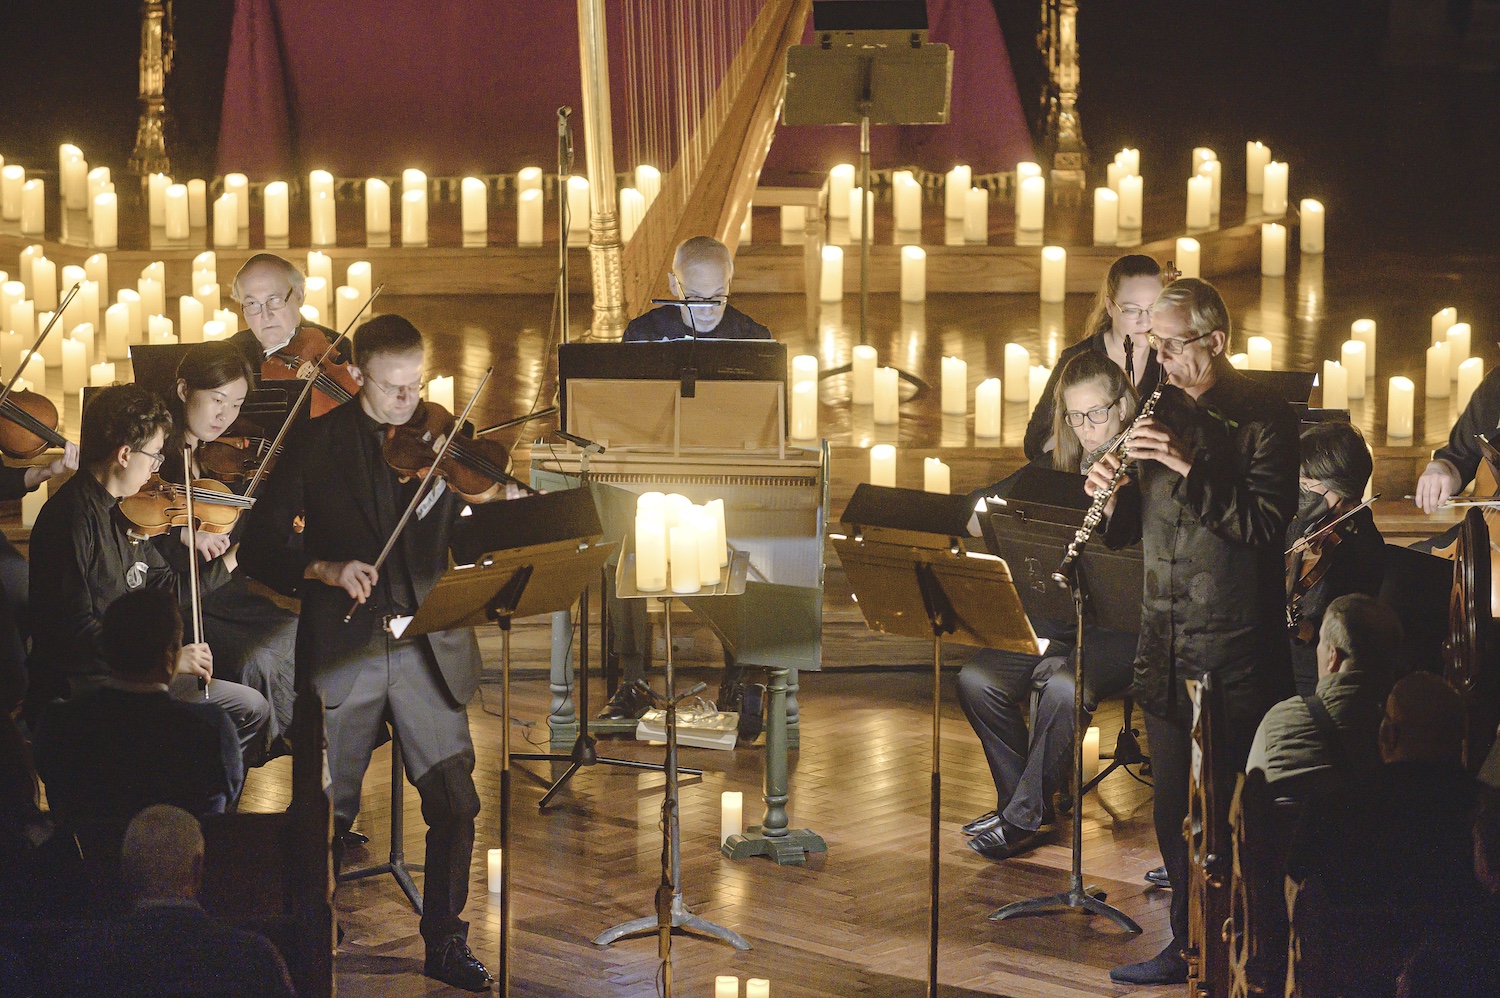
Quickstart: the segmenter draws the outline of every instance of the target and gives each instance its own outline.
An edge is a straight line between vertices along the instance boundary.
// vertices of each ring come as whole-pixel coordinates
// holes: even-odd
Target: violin
[[[268,454],[271,441],[258,437],[220,437],[218,440],[201,442],[196,452],[197,465],[203,474],[232,487],[249,481]]]
[[[347,363],[341,363],[329,352],[330,342],[323,330],[314,326],[301,326],[289,343],[271,355],[263,362],[260,375],[264,380],[289,380],[298,378],[298,372],[304,364],[315,364],[318,369],[313,377],[314,391],[311,403],[311,416],[320,416],[352,398],[360,390]]]
[[[446,480],[449,487],[470,503],[490,502],[501,494],[506,484],[514,484],[528,492],[536,491],[511,475],[511,464],[508,450],[497,441],[457,435],[453,438],[434,472]],[[410,420],[401,426],[388,425],[381,451],[385,459],[404,481],[426,476],[446,439],[453,434],[457,425],[456,417],[443,406],[424,400],[419,402]]]
[[[200,478],[192,481],[192,515],[190,519],[186,488],[153,475],[139,492],[132,496],[121,499],[118,505],[121,512],[131,524],[131,533],[143,537],[160,536],[175,528],[188,527],[214,534],[226,534],[232,531],[241,511],[253,505],[254,500],[237,495],[226,485],[214,479]]]
[[[1297,540],[1286,552],[1286,588],[1287,596],[1286,619],[1289,632],[1299,643],[1310,644],[1317,640],[1313,622],[1304,615],[1303,602],[1308,594],[1326,575],[1332,565],[1334,553],[1345,537],[1342,526],[1357,513],[1371,505],[1381,497],[1378,493],[1354,507],[1334,517]]]
[[[17,460],[29,459],[49,448],[64,448],[67,442],[57,433],[58,415],[56,407],[46,396],[34,391],[11,390],[0,403],[0,449],[6,457]]]

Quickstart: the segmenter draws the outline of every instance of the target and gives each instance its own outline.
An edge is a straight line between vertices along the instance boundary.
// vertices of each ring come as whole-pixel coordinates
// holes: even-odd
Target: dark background
[[[1500,80],[1491,66],[1460,70],[1457,58],[1429,57],[1420,43],[1388,29],[1391,8],[1426,6],[1411,0],[1348,2],[1168,2],[1164,0],[1085,0],[1080,16],[1082,126],[1099,174],[1118,147],[1140,147],[1143,174],[1186,176],[1192,146],[1210,145],[1227,164],[1226,183],[1243,184],[1243,141],[1258,137],[1291,166],[1292,197],[1317,196],[1329,208],[1329,240],[1356,241],[1377,250],[1487,255],[1496,251],[1494,228],[1500,216],[1494,165],[1500,161]],[[11,0],[0,40],[0,153],[35,166],[53,163],[59,142],[75,141],[96,161],[120,170],[134,142],[140,9],[134,0]],[[171,156],[183,173],[211,177],[233,0],[177,0],[177,58],[169,86]],[[1042,64],[1035,50],[1036,0],[993,0],[1006,36],[1025,108],[1036,127]],[[1441,11],[1456,52],[1461,33],[1490,30],[1497,4],[1451,0]]]

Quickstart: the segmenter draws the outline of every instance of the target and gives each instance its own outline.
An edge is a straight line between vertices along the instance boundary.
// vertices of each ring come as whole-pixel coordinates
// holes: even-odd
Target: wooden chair
[[[1232,834],[1233,859],[1229,918],[1226,929],[1231,977],[1229,995],[1236,998],[1283,993],[1286,980],[1290,929],[1286,907],[1286,864],[1299,806],[1294,801],[1273,798],[1261,770],[1238,775],[1229,817]]]
[[[1194,711],[1192,735],[1194,750],[1190,771],[1189,812],[1183,826],[1189,854],[1189,942],[1186,954],[1189,967],[1188,993],[1196,998],[1228,998],[1230,977],[1229,945],[1226,936],[1230,905],[1231,845],[1223,778],[1228,749],[1227,710],[1221,688],[1210,674],[1188,684]]]
[[[1463,697],[1465,708],[1465,767],[1472,773],[1477,773],[1494,742],[1496,728],[1500,718],[1500,671],[1494,660],[1491,583],[1494,552],[1482,510],[1471,507],[1458,533],[1449,602],[1448,635],[1444,645],[1445,677]]]

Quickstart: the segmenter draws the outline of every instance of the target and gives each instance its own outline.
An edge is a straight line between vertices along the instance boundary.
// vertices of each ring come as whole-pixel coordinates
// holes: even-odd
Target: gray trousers
[[[364,776],[385,724],[390,723],[401,739],[406,775],[420,795],[423,818],[427,824],[423,913],[419,930],[430,947],[454,934],[467,935],[467,923],[458,918],[466,905],[475,821],[481,805],[471,776],[476,762],[465,707],[451,701],[423,642],[380,636],[361,653],[361,670],[345,700],[325,711],[325,726],[335,825],[335,841],[349,829],[358,813]],[[335,847],[335,863],[340,863],[342,850]]]
[[[271,744],[290,727],[295,694],[295,652],[297,615],[278,606],[268,598],[251,590],[240,575],[235,575],[229,582],[204,596],[202,607],[205,637],[213,652],[215,675],[252,688],[268,700],[271,710],[265,739]]]

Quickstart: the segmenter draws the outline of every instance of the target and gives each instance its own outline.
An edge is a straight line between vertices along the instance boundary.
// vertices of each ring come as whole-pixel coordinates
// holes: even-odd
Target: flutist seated
[[[1005,859],[1037,846],[1044,828],[1053,822],[1052,794],[1070,787],[1074,730],[1074,619],[1032,620],[1035,631],[1049,642],[1042,657],[983,649],[965,664],[958,679],[958,700],[981,741],[997,789],[997,807],[964,826],[971,848],[990,859]],[[1038,459],[1059,471],[1085,473],[1105,447],[1131,422],[1137,400],[1124,372],[1101,352],[1085,351],[1067,363],[1056,382],[1052,433],[1057,445]],[[1084,707],[1091,712],[1100,700],[1120,693],[1129,686],[1137,636],[1091,627],[1085,634]],[[1017,475],[977,494],[1004,496]],[[1029,734],[1025,716],[1032,691],[1039,693]]]

